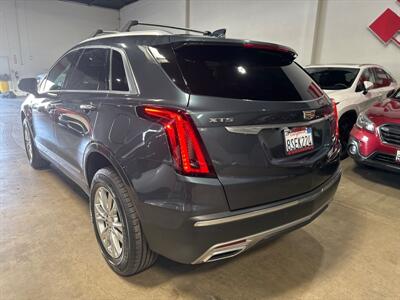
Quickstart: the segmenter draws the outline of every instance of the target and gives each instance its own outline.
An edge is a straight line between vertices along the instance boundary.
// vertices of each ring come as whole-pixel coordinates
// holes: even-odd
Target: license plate
[[[313,139],[312,128],[308,127],[300,127],[296,128],[284,130],[284,137],[286,152],[287,155],[292,155],[308,151],[313,149],[314,147]]]
[[[400,150],[397,150],[395,159],[396,163],[400,163]]]

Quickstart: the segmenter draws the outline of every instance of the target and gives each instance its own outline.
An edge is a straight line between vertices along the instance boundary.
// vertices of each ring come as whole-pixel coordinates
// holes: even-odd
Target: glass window
[[[152,51],[153,56],[162,66],[173,82],[179,87],[193,94],[229,98],[271,101],[298,101],[314,99],[323,95],[320,89],[306,73],[293,60],[292,56],[288,53],[252,48],[246,48],[242,46],[220,45],[208,45],[188,44],[172,50],[165,47],[157,47],[157,51]]]
[[[117,91],[129,91],[129,87],[125,70],[122,57],[120,53],[116,51],[112,51],[112,90]]]
[[[376,86],[376,82],[375,77],[371,68],[366,68],[362,73],[358,82],[356,92],[359,92],[364,90],[364,87],[363,82],[365,81],[369,81],[373,83],[374,85],[374,89]]]
[[[378,88],[383,87],[389,86],[391,83],[390,79],[385,71],[379,68],[375,68],[376,80],[376,84]]]
[[[351,87],[353,83],[359,72],[359,68],[348,68],[326,67],[317,67],[315,68],[307,68],[306,70],[310,75],[319,85],[322,89],[329,90],[338,90],[347,89]]]
[[[73,51],[64,56],[49,72],[44,84],[41,84],[41,91],[49,91],[60,90],[64,89],[67,77],[71,72],[81,51]]]
[[[73,73],[72,72],[71,78],[68,82],[67,87],[68,90],[108,90],[109,83],[109,58],[110,54],[109,49],[97,48],[90,48],[84,50]]]

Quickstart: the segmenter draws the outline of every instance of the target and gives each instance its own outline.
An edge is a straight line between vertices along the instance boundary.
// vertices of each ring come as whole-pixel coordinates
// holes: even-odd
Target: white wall
[[[149,22],[179,26],[187,25],[194,29],[211,30],[222,28],[227,28],[227,37],[259,40],[280,43],[293,47],[300,54],[298,59],[302,63],[310,63],[317,5],[315,1],[305,0],[249,0],[245,1],[235,0],[191,0],[189,4],[189,24],[185,24],[187,0],[140,0],[121,9],[120,18],[122,27],[128,20],[135,19],[144,22]]]
[[[184,27],[185,26],[186,10],[186,0],[147,0],[143,1],[139,0],[139,1],[124,7],[120,10],[120,23],[122,28],[129,20],[139,20],[140,22],[162,24]],[[137,26],[131,30],[147,30],[151,27]]]
[[[215,1],[211,0],[195,1],[190,2],[190,26],[193,28],[199,28],[205,30],[214,30],[220,28],[227,28],[227,36],[232,38],[249,39],[279,43],[292,47],[299,53],[298,61],[301,63],[309,63],[311,58],[311,54],[317,5],[315,1],[303,0],[271,0],[267,1],[253,0],[242,1],[222,0]]]
[[[204,0],[141,0],[118,11],[53,0],[0,0],[0,74],[5,67],[8,58],[12,72],[17,71],[20,76],[32,76],[46,71],[55,60],[70,47],[87,36],[98,28],[115,29],[132,19],[143,21],[209,30],[226,27],[228,37],[252,39],[279,43],[293,47],[299,54],[298,61],[303,64],[316,63],[378,63],[388,68],[400,82],[400,48],[393,43],[385,46],[369,31],[368,25],[386,9],[390,8],[400,15],[400,6],[393,0]]]
[[[400,48],[392,43],[385,47],[368,29],[368,25],[380,15],[385,9],[390,8],[400,15],[400,7],[395,0],[246,0],[140,0],[121,9],[121,24],[125,24],[130,19],[137,19],[143,22],[152,22],[182,26],[188,25],[196,29],[211,30],[221,28],[227,28],[227,37],[252,39],[279,43],[293,47],[299,54],[298,61],[304,65],[315,63],[376,63],[385,66],[400,82]],[[189,2],[189,14],[186,14],[186,6]]]
[[[47,70],[63,53],[79,41],[85,38],[99,28],[112,30],[119,27],[119,12],[115,10],[105,9],[53,0],[2,0],[0,4],[0,56],[4,62],[4,56],[9,58],[12,75],[16,70],[21,77],[35,76]]]
[[[365,0],[361,1],[353,0],[345,0],[337,1],[331,0],[326,2],[322,9],[321,22],[321,32],[316,59],[316,63],[376,63],[385,66],[400,82],[400,48],[393,43],[384,46],[370,31],[368,27],[376,18],[388,8],[390,8],[400,16],[400,5],[396,4],[396,0]]]

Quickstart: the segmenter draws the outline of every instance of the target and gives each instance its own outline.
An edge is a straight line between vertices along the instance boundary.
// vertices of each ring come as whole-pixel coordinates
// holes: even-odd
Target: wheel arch
[[[136,192],[123,167],[118,161],[111,150],[105,145],[101,143],[97,142],[93,142],[86,147],[83,163],[84,178],[87,185],[87,192],[90,196],[90,190],[93,177],[98,170],[105,167],[111,167],[115,170],[127,187],[128,192],[132,199],[136,202],[136,199],[138,199]],[[139,217],[141,220],[142,214],[138,206],[138,203],[135,203]]]
[[[355,109],[352,109],[348,110],[341,115],[339,119],[339,124],[341,120],[347,117],[348,118],[350,118],[355,121],[357,120],[358,113],[357,112]]]
[[[95,173],[100,169],[106,167],[112,167],[129,187],[131,187],[131,184],[124,170],[115,157],[110,149],[104,145],[97,142],[93,142],[86,148],[84,157],[83,166],[85,179],[90,190],[92,180]]]

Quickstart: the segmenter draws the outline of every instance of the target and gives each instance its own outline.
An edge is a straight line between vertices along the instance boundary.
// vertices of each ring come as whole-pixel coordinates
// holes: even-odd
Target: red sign
[[[396,39],[396,36],[400,30],[400,16],[396,14],[392,9],[388,9],[382,13],[378,18],[369,25],[369,29],[375,34],[377,38],[381,40],[384,44],[388,44],[389,42],[393,42],[400,47],[400,41]],[[400,0],[397,1],[400,2]]]

